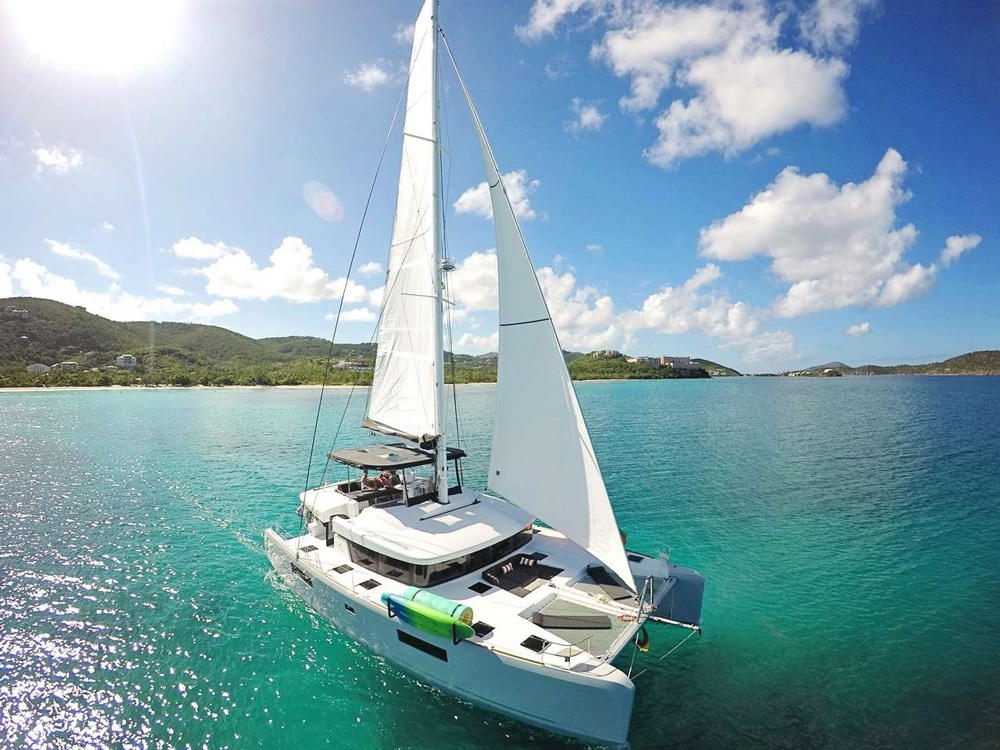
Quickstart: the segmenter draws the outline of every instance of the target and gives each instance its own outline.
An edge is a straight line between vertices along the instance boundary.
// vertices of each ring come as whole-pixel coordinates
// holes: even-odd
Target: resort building
[[[126,354],[116,357],[116,365],[118,369],[130,370],[135,368],[137,365],[137,360],[134,355]]]
[[[659,359],[659,363],[661,367],[671,367],[677,369],[696,369],[700,368],[700,365],[696,363],[692,363],[690,357],[681,357],[661,356]]]
[[[619,358],[623,357],[622,353],[616,350],[596,350],[591,352],[591,356],[601,359]]]
[[[58,363],[52,366],[52,369],[61,371],[66,372],[73,372],[79,370],[79,364],[74,361],[68,361],[64,362]]]
[[[626,361],[630,363],[636,363],[645,364],[651,366],[660,366],[660,362],[658,357],[629,357]]]
[[[34,363],[28,365],[26,369],[29,373],[40,374],[48,374],[52,368],[50,366],[40,363]]]

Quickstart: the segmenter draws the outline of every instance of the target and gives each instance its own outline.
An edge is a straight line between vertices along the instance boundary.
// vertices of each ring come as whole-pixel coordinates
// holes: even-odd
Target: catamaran
[[[495,414],[487,486],[481,491],[463,485],[463,449],[447,445],[444,322],[448,300],[447,275],[455,263],[444,256],[439,112],[440,46],[454,59],[439,25],[437,0],[427,0],[416,21],[407,83],[401,166],[373,380],[362,425],[383,437],[378,444],[331,451],[329,458],[340,478],[327,471],[323,483],[299,494],[300,534],[289,534],[278,528],[265,531],[266,552],[284,583],[332,626],[425,683],[484,708],[551,731],[610,746],[626,745],[635,688],[629,673],[612,663],[629,646],[645,648],[647,622],[661,622],[700,633],[704,578],[694,570],[671,563],[668,553],[648,555],[625,549],[558,338],[499,169],[458,67],[453,65],[481,146],[495,223],[499,297],[499,355]]]

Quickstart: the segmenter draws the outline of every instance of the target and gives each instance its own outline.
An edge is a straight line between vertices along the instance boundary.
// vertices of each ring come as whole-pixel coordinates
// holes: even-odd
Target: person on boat
[[[368,470],[367,468],[363,470],[361,481],[363,489],[377,489],[382,486],[380,483],[381,476],[377,478],[373,479],[368,476]]]

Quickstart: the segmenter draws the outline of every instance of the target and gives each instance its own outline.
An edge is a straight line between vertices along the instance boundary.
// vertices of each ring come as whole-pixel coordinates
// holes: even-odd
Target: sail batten
[[[444,433],[439,386],[443,355],[439,340],[440,317],[438,251],[440,240],[440,222],[436,206],[438,165],[436,113],[436,42],[435,3],[427,1],[416,21],[409,72],[400,169],[395,216],[378,338],[378,347],[372,388],[363,426],[387,434],[421,442],[432,440]]]
[[[591,553],[620,581],[634,591],[635,586],[601,472],[544,296],[495,160],[465,83],[458,74],[480,143],[493,212],[497,251],[499,303],[499,355],[494,428],[487,488],[545,522]]]

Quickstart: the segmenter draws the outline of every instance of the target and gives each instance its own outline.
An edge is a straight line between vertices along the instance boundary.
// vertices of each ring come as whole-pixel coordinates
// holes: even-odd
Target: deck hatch
[[[529,650],[537,653],[541,653],[551,643],[537,636],[533,635],[523,641],[520,645]]]
[[[300,549],[300,553],[310,553],[315,551],[318,549],[317,546],[310,544]]]
[[[478,620],[477,622],[473,623],[472,627],[477,636],[483,637],[494,631],[495,627],[486,623]]]
[[[359,585],[362,588],[369,590],[373,589],[381,585],[379,582],[373,579],[369,579],[357,585]]]
[[[477,593],[482,594],[492,589],[492,587],[483,582],[477,582],[467,587],[471,590]]]
[[[342,564],[333,568],[334,572],[340,574],[344,574],[353,570],[353,567],[347,564]]]
[[[446,662],[448,661],[448,655],[446,650],[425,641],[401,630],[397,630],[397,635],[399,641],[433,657]]]

